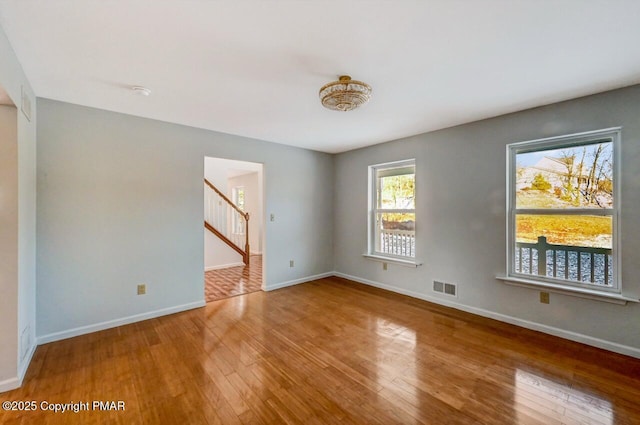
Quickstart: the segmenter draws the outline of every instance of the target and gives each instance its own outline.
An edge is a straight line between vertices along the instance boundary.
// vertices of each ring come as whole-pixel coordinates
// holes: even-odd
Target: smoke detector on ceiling
[[[134,93],[143,96],[148,96],[151,94],[151,90],[145,87],[141,86],[134,86],[130,89],[132,89]]]

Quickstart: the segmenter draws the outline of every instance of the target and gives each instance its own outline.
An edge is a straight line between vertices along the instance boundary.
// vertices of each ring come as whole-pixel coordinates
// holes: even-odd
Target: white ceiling
[[[640,83],[640,0],[361,0],[238,0],[234,1],[190,0],[0,0],[0,20],[37,96],[328,152],[338,152],[632,84]],[[324,109],[317,98],[319,88],[344,73],[373,86],[372,100],[360,109],[344,113]],[[128,87],[140,84],[153,90],[149,98],[133,94]]]

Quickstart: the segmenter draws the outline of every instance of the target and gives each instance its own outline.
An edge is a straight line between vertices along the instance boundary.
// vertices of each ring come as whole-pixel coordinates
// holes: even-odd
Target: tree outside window
[[[509,269],[511,275],[525,275],[546,281],[598,290],[619,291],[617,276],[616,227],[617,206],[619,201],[615,191],[616,162],[615,153],[619,138],[619,129],[513,144],[509,146],[510,163],[509,230]]]
[[[370,246],[369,250],[371,254],[396,257],[406,257],[415,258],[415,160],[408,160],[369,167],[372,187],[372,193],[370,213]]]

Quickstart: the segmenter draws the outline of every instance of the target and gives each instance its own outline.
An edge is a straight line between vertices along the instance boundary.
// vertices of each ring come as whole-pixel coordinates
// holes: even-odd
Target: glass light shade
[[[319,92],[319,96],[324,107],[332,110],[343,111],[350,111],[360,106],[365,103],[370,99],[372,90],[370,86],[362,82],[358,81],[352,80],[350,76],[340,76],[338,81],[331,82],[322,87]]]

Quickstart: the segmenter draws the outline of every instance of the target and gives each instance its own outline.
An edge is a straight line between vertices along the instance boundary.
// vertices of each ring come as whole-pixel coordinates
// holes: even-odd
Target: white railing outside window
[[[380,251],[385,254],[400,256],[415,257],[415,231],[395,230],[380,229]]]
[[[613,281],[612,250],[605,248],[571,246],[551,244],[547,243],[546,237],[540,236],[537,243],[527,243],[517,242],[515,254],[515,272],[522,274],[527,274],[561,279],[578,282],[584,282],[604,286],[611,286]]]
[[[508,168],[508,276],[515,278],[525,278],[534,284],[555,285],[621,294],[617,222],[620,199],[618,176],[620,128],[609,129],[511,144],[507,146]]]

